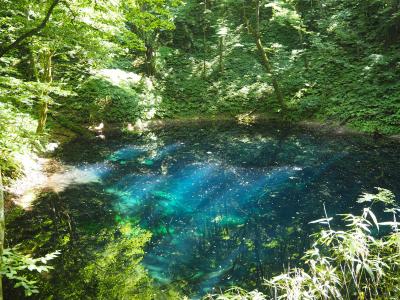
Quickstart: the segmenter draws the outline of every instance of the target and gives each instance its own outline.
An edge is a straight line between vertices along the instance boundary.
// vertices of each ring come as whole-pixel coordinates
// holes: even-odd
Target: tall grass
[[[265,289],[263,293],[257,291],[247,292],[237,288],[229,290],[222,295],[208,296],[210,298],[221,300],[242,300],[285,299],[289,300],[340,299],[400,299],[400,235],[398,217],[400,210],[396,204],[394,195],[388,190],[378,188],[378,194],[364,194],[356,201],[364,205],[360,215],[346,214],[340,215],[345,224],[334,229],[334,220],[325,213],[325,217],[312,222],[320,224],[326,228],[313,235],[314,241],[312,246],[303,257],[304,267],[296,267],[265,281]],[[382,213],[388,220],[383,222],[379,221],[373,210],[383,209]]]

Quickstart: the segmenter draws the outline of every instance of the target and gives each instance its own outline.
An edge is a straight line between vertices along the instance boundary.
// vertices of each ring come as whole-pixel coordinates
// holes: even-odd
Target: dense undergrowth
[[[5,0],[0,11],[0,170],[4,176],[6,185],[14,178],[22,174],[20,154],[44,153],[48,141],[59,141],[73,136],[90,135],[87,127],[101,123],[128,126],[143,120],[170,118],[198,118],[259,114],[288,121],[314,120],[348,126],[363,132],[388,135],[400,134],[400,2],[380,0],[339,1],[277,0],[273,1],[197,0],[180,1],[176,0],[105,1],[88,2],[79,0],[69,1],[9,1]],[[296,271],[275,284],[288,284],[307,276],[303,271]],[[86,266],[87,276],[106,276],[94,272],[92,266]],[[107,294],[108,286],[98,288],[101,293]],[[116,249],[104,247],[112,256]]]
[[[311,10],[291,10],[290,1],[281,3],[272,1],[261,13],[261,33],[267,51],[284,94],[288,109],[287,114],[283,115],[275,97],[270,74],[263,69],[254,40],[243,23],[243,12],[240,4],[230,6],[226,4],[215,5],[212,12],[207,10],[205,19],[207,35],[204,43],[201,28],[196,27],[200,7],[191,2],[184,20],[177,18],[177,32],[191,31],[193,37],[189,49],[172,47],[160,49],[160,58],[169,72],[162,74],[165,88],[163,102],[170,117],[200,114],[217,115],[223,113],[234,114],[246,112],[258,112],[292,120],[311,119],[327,122],[331,121],[347,125],[364,132],[377,132],[385,134],[395,134],[399,132],[399,88],[398,79],[400,74],[398,45],[394,42],[398,37],[397,33],[385,38],[382,34],[386,24],[382,21],[379,29],[373,27],[389,9],[382,9],[375,18],[367,19],[359,10],[363,5],[352,5],[345,1],[324,4],[324,19],[316,20],[317,7],[307,7],[306,1],[293,1],[292,4],[304,5]],[[219,38],[218,29],[222,27],[228,28],[227,33],[224,37],[223,62],[223,70],[220,70],[219,59],[221,52],[218,42]],[[380,9],[377,1],[366,4],[366,8]],[[216,14],[220,18],[214,20],[211,16]],[[358,27],[352,27],[355,22]]]
[[[56,4],[54,13],[39,34],[31,36],[1,56],[1,103],[2,107],[1,165],[8,178],[16,168],[12,153],[17,149],[35,146],[42,135],[43,123],[34,134],[35,120],[48,121],[48,134],[65,127],[78,134],[86,134],[82,128],[100,123],[134,124],[138,119],[234,116],[241,113],[255,113],[289,121],[314,120],[345,125],[367,133],[399,134],[400,69],[398,41],[400,34],[396,0],[390,4],[383,1],[318,1],[244,1],[162,1],[142,0],[142,2],[122,5],[119,11],[105,2],[96,7],[77,1],[71,6]],[[26,9],[22,1],[8,11],[2,10],[3,28],[1,32],[3,38],[10,43],[25,29],[32,28],[46,12],[45,7],[31,6],[37,15],[24,19],[19,12]],[[270,65],[267,69],[254,42],[259,37]],[[285,107],[277,100],[274,79],[281,90]],[[258,29],[257,35],[252,34],[254,28]],[[108,18],[113,13],[114,23]]]

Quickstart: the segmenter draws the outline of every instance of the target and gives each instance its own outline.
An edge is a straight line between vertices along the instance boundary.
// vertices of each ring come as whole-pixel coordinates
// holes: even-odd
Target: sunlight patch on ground
[[[104,69],[97,71],[97,74],[104,78],[113,84],[119,86],[117,85],[126,84],[126,85],[133,84],[138,84],[142,78],[142,76],[132,72],[128,72],[118,69]]]
[[[47,177],[44,170],[44,167],[48,160],[34,156],[28,153],[15,154],[15,160],[20,163],[22,167],[22,171],[24,175],[13,183],[6,191],[11,194],[12,201],[17,205],[24,209],[28,209],[36,198],[36,187],[43,185]]]

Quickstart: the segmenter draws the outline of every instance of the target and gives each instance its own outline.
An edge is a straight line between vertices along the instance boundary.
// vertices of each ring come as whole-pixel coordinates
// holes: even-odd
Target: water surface
[[[263,124],[244,126],[231,123],[201,123],[191,125],[171,126],[137,135],[106,135],[106,139],[76,140],[64,146],[56,155],[61,161],[74,167],[71,171],[81,180],[64,181],[57,191],[43,195],[43,199],[32,211],[16,218],[10,226],[19,227],[18,234],[10,239],[13,244],[25,240],[43,240],[41,251],[50,251],[53,245],[60,245],[60,230],[71,232],[62,259],[58,260],[50,282],[60,285],[81,268],[89,254],[98,250],[92,241],[103,229],[123,220],[133,220],[153,234],[142,263],[159,286],[174,284],[193,298],[233,285],[260,289],[263,277],[268,277],[297,262],[309,245],[309,234],[318,229],[317,225],[309,225],[310,221],[320,218],[323,214],[323,203],[330,215],[358,210],[355,200],[361,192],[373,192],[375,187],[387,188],[400,195],[400,163],[397,143],[386,140],[377,141],[363,136],[334,135],[276,124]],[[32,226],[36,222],[40,222],[49,217],[62,225]],[[50,284],[41,297],[52,294],[57,297],[57,290]],[[84,254],[79,262],[71,261],[77,251]]]

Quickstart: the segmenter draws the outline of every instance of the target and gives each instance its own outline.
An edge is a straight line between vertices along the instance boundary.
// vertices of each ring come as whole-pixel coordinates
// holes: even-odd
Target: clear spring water
[[[77,140],[64,146],[58,153],[59,159],[73,166],[78,178],[63,182],[56,197],[44,193],[42,201],[30,212],[16,218],[9,226],[19,228],[11,243],[48,238],[43,243],[43,249],[51,250],[59,235],[57,227],[48,225],[34,226],[34,222],[42,222],[56,210],[54,219],[67,217],[79,242],[70,243],[64,252],[72,253],[75,246],[81,251],[92,251],[90,235],[96,235],[104,226],[114,226],[114,221],[130,218],[137,220],[141,227],[150,230],[153,234],[142,264],[159,285],[181,283],[185,292],[193,297],[234,285],[252,288],[261,286],[262,278],[283,270],[284,265],[295,264],[309,245],[309,234],[319,228],[308,223],[323,216],[323,203],[330,215],[358,210],[355,200],[361,192],[373,192],[375,187],[387,188],[400,195],[400,168],[399,143],[349,135],[335,135],[274,124],[243,126],[231,123],[204,123],[168,127],[145,133],[139,136],[129,135],[106,136],[105,140]],[[59,284],[68,280],[69,273],[78,272],[80,263],[70,261],[68,255],[64,255],[53,275]]]

